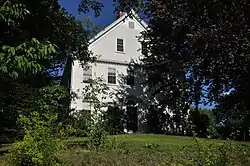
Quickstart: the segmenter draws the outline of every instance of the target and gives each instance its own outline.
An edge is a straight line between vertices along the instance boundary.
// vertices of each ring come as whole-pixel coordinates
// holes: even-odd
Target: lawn
[[[93,165],[112,166],[110,165],[119,166],[149,166],[164,163],[166,159],[171,160],[172,158],[176,159],[180,161],[189,159],[194,158],[197,153],[197,143],[195,139],[191,137],[175,136],[164,135],[146,134],[132,134],[128,135],[109,136],[109,146],[98,151],[90,151],[86,150],[85,146],[86,138],[71,138],[66,141],[68,145],[71,145],[69,149],[63,154],[64,161],[64,165],[81,166],[86,165],[95,166]],[[246,155],[250,157],[250,143],[242,142],[231,142],[232,146],[239,151],[243,153],[243,150],[249,153]],[[210,145],[211,143],[215,145],[223,145],[224,142],[229,143],[229,142],[220,140],[198,139],[201,145]],[[247,157],[244,156],[238,155],[240,156],[234,156],[237,160],[241,160]],[[238,163],[235,165],[250,165],[250,161],[245,161],[249,164],[243,163],[245,164]]]
[[[86,138],[82,138],[72,137],[65,141],[67,148],[61,154],[63,166],[100,166],[148,166],[157,165],[163,163],[166,165],[171,165],[166,163],[166,159],[172,162],[181,162],[186,161],[190,159],[197,158],[199,146],[197,146],[197,143],[194,138],[190,137],[176,136],[163,135],[147,134],[132,134],[128,135],[109,136],[108,139],[107,144],[103,147],[97,150],[88,150],[86,143]],[[234,149],[223,149],[226,153],[232,150],[238,150],[239,153],[236,153],[236,156],[232,156],[227,160],[240,161],[235,165],[250,165],[249,156],[250,158],[250,143],[244,142],[230,142]],[[222,145],[226,142],[227,143],[230,141],[215,140],[203,139],[199,139],[199,144],[203,145],[207,145],[212,144],[217,146]],[[3,148],[6,152],[6,149],[11,147],[8,146],[0,149],[0,153]],[[1,164],[1,159],[4,160],[7,158],[4,156],[0,157],[0,162]],[[204,155],[207,155],[205,150]],[[246,152],[245,156],[243,154]]]

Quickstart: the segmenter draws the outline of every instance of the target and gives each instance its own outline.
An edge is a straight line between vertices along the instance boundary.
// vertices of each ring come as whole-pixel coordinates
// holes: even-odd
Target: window
[[[123,39],[117,39],[117,51],[120,52],[124,52]]]
[[[127,85],[134,85],[134,71],[130,69],[128,69],[127,72]]]
[[[148,54],[148,50],[147,43],[143,42],[141,44],[141,50],[143,55],[147,55]]]
[[[130,29],[134,29],[135,27],[135,26],[134,22],[130,21],[129,23],[129,27]]]
[[[92,66],[88,65],[89,66],[84,67],[83,72],[83,82],[89,82],[90,80],[91,78],[92,80]]]
[[[114,68],[108,68],[108,83],[111,84],[116,84],[116,69]]]

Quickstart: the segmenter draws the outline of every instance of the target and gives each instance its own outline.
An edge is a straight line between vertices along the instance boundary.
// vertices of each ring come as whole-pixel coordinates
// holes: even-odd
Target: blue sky
[[[96,18],[94,16],[92,12],[92,14],[80,15],[79,14],[77,10],[81,0],[59,0],[59,2],[63,8],[67,9],[66,10],[77,18],[79,19],[84,18],[90,17],[93,23],[97,25],[100,25],[105,27],[112,23],[115,19],[114,8],[112,4],[113,4],[112,0],[99,0],[103,3],[104,7],[102,11],[100,16]]]

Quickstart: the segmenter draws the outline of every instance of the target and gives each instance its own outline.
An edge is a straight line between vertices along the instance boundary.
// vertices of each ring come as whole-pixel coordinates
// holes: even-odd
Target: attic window
[[[135,26],[134,22],[130,21],[129,23],[129,27],[130,29],[134,29],[135,27]]]
[[[120,52],[124,52],[123,39],[117,39],[117,51]]]

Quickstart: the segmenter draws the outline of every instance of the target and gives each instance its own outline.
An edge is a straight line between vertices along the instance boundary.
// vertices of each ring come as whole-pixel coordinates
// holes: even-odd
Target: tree
[[[61,7],[57,0],[28,1],[24,0],[19,1],[13,0],[6,1],[0,0],[0,44],[1,42],[0,55],[0,105],[1,115],[0,134],[7,133],[6,131],[11,131],[17,127],[16,122],[19,113],[23,111],[28,114],[28,110],[33,111],[37,108],[37,101],[41,97],[39,94],[44,87],[50,87],[54,90],[61,89],[54,86],[59,84],[61,80],[61,75],[59,74],[64,68],[66,63],[70,64],[74,60],[79,60],[82,64],[93,59],[88,49],[88,40],[89,30],[84,29],[82,22],[78,21]],[[59,117],[67,117],[68,111],[64,115]],[[47,100],[42,102],[51,102]],[[58,108],[56,111],[59,112]]]
[[[0,26],[1,31],[0,40],[1,45],[0,48],[0,111],[1,118],[0,127],[0,134],[6,134],[6,130],[8,131],[19,128],[23,135],[23,140],[16,143],[11,154],[11,165],[58,165],[58,154],[60,141],[58,141],[59,136],[65,136],[63,123],[69,112],[64,112],[63,101],[70,96],[65,89],[59,85],[61,77],[57,72],[63,69],[66,63],[70,63],[74,60],[79,60],[82,64],[93,59],[88,49],[88,38],[89,30],[85,30],[81,22],[78,21],[61,8],[57,0],[50,1],[46,0],[38,1],[29,1],[23,0],[19,1],[13,0],[8,1],[0,0]],[[19,120],[22,124],[17,123]],[[56,117],[60,114],[60,118]]]
[[[21,4],[13,4],[9,1],[6,1],[0,9],[1,20],[0,20],[2,31],[1,39],[0,58],[1,65],[0,68],[0,80],[1,85],[0,98],[1,120],[0,135],[2,135],[5,130],[11,129],[15,123],[17,117],[17,113],[10,106],[14,102],[12,95],[21,94],[17,92],[22,88],[29,89],[24,86],[18,86],[18,84],[12,84],[11,78],[15,79],[24,75],[30,73],[36,74],[42,70],[42,66],[38,61],[45,59],[49,59],[49,54],[55,53],[55,49],[53,45],[49,43],[41,43],[34,38],[21,42],[14,43],[10,43],[10,38],[13,38],[13,34],[20,34],[19,24],[25,17],[29,12],[25,6]],[[17,90],[13,94],[13,90]],[[19,105],[19,103],[16,104]]]
[[[142,57],[142,65],[147,75],[147,85],[153,96],[160,99],[157,105],[161,107],[167,107],[175,112],[176,121],[180,121],[181,111],[186,112],[190,105],[194,104],[197,112],[199,104],[207,104],[210,102],[222,102],[224,93],[234,89],[234,93],[238,93],[238,99],[234,101],[234,106],[241,110],[245,117],[248,117],[249,89],[249,46],[249,31],[248,33],[250,4],[247,0],[232,0],[228,1],[220,0],[213,1],[209,0],[201,1],[194,0],[184,1],[165,1],[161,0],[143,1],[133,1],[129,0],[123,1],[115,1],[116,10],[121,11],[128,11],[132,8],[137,8],[142,6],[145,15],[149,23],[149,28],[143,36],[148,49],[149,54]],[[225,107],[224,112],[231,112],[229,108]],[[91,3],[100,1],[97,0],[92,0]],[[202,98],[208,99],[203,102]],[[241,117],[239,115],[236,119]],[[235,115],[238,115],[235,111]]]
[[[107,110],[103,114],[103,120],[102,125],[103,125],[105,130],[111,135],[120,134],[124,133],[124,125],[126,122],[126,118],[124,110],[122,110],[117,106],[109,106]]]
[[[180,110],[187,108],[185,104],[191,105],[192,104],[196,105],[196,110],[198,110],[198,105],[202,103],[201,98],[206,98],[209,102],[213,101],[218,102],[223,94],[231,90],[232,88],[244,96],[245,106],[249,98],[248,82],[249,72],[249,35],[248,31],[249,23],[249,12],[250,6],[249,2],[245,0],[237,1],[236,0],[226,1],[221,0],[215,1],[206,0],[202,1],[191,0],[189,1],[172,1],[155,0],[151,1],[147,1],[145,7],[145,14],[149,21],[149,28],[143,36],[148,47],[149,54],[142,58],[143,64],[148,75],[148,84],[155,93],[162,96],[162,102],[169,106],[174,110],[179,106],[178,101],[183,101],[183,106]]]
[[[191,109],[190,112],[188,119],[189,121],[189,134],[192,134],[193,130],[197,135],[199,137],[205,137],[212,136],[216,137],[216,133],[214,133],[215,127],[215,118],[213,114],[212,110],[203,109],[199,109],[198,111],[195,109]]]
[[[111,0],[113,3],[114,8],[115,6],[115,12],[119,13],[120,12],[130,12],[132,8],[133,9],[138,10],[142,8],[144,4],[144,0]],[[81,3],[79,4],[79,8],[78,10],[79,12],[86,13],[93,9],[95,16],[99,16],[101,11],[103,7],[103,5],[100,0],[81,0]]]
[[[57,119],[56,115],[46,113],[42,114],[37,112],[33,112],[28,116],[21,116],[19,120],[24,128],[25,135],[23,140],[19,141],[14,144],[10,154],[10,165],[16,166],[25,165],[35,165],[37,166],[42,165],[46,165],[50,166],[59,165],[59,153],[62,148],[62,143],[58,137],[58,132],[54,132],[56,131],[54,127]]]
[[[13,38],[13,35],[22,33],[22,31],[19,27],[19,25],[24,19],[29,12],[25,6],[21,4],[13,4],[7,0],[0,9],[2,27],[2,33],[0,58],[1,64],[0,71],[2,74],[6,74],[16,79],[20,74],[25,74],[29,72],[34,73],[34,74],[42,70],[42,66],[37,62],[41,59],[49,59],[48,54],[54,53],[55,49],[53,45],[48,43],[49,44],[44,44],[40,42],[34,38],[29,39],[20,43],[21,42],[14,43],[10,43],[9,38]]]
[[[249,105],[246,100],[247,99],[244,95],[245,92],[241,93],[241,92],[236,91],[234,92],[229,93],[231,94],[226,95],[219,100],[219,104],[218,105],[214,111],[215,116],[216,114],[216,119],[218,126],[218,131],[222,138],[228,138],[240,140],[249,140],[250,125],[249,121],[250,117],[249,109]]]

